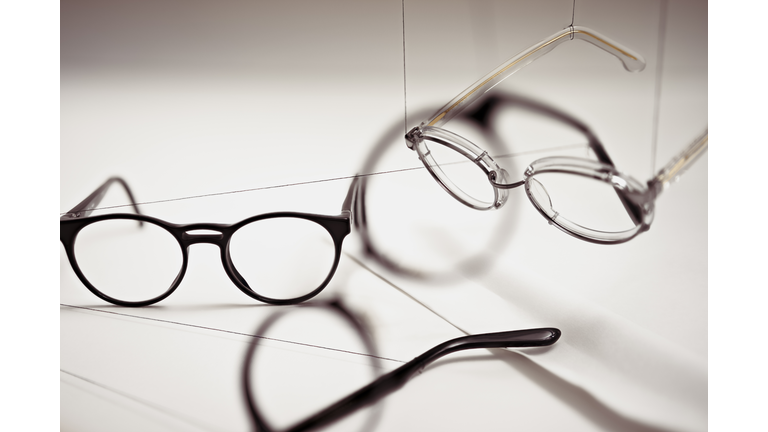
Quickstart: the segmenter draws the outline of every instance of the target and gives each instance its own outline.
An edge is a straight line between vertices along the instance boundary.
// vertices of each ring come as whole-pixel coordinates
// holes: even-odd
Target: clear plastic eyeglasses
[[[604,244],[622,243],[647,230],[653,220],[654,202],[657,195],[707,149],[708,136],[706,132],[654,177],[645,184],[619,172],[599,141],[590,141],[589,146],[597,157],[598,161],[569,157],[545,158],[534,162],[527,168],[523,180],[510,183],[507,171],[500,167],[487,152],[470,141],[442,127],[481,96],[508,77],[564,42],[575,39],[584,40],[617,57],[629,72],[644,70],[645,62],[641,56],[591,29],[576,26],[559,32],[513,57],[468,88],[447,104],[428,120],[408,132],[405,137],[407,146],[416,152],[429,172],[445,191],[468,207],[479,210],[498,209],[506,203],[509,189],[524,185],[529,200],[548,221],[568,234],[586,241]]]

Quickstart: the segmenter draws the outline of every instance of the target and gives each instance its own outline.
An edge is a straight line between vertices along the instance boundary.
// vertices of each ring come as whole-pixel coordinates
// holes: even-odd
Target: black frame
[[[192,244],[205,243],[217,245],[221,253],[221,261],[228,276],[241,291],[250,297],[265,303],[276,305],[289,305],[303,302],[319,294],[327,285],[335,274],[340,259],[343,240],[351,231],[351,195],[355,185],[354,181],[347,198],[344,203],[341,215],[332,216],[293,212],[275,212],[252,216],[234,224],[203,223],[175,224],[153,217],[141,214],[126,181],[118,177],[112,177],[74,208],[60,218],[60,240],[64,247],[73,270],[84,285],[94,294],[107,302],[121,306],[138,307],[154,304],[166,298],[178,288],[187,270],[189,249]],[[140,225],[151,223],[168,231],[177,241],[183,257],[181,269],[170,287],[162,294],[154,298],[142,301],[125,301],[111,297],[103,293],[90,283],[81,270],[77,262],[74,248],[78,233],[85,227],[93,223],[111,219],[137,220]],[[229,245],[233,234],[240,228],[250,223],[271,218],[295,218],[308,220],[316,223],[326,229],[334,242],[335,254],[333,265],[325,279],[317,288],[305,295],[290,299],[275,299],[263,296],[252,290],[233,265],[229,252]],[[120,213],[90,216],[109,188],[113,183],[119,183],[126,191],[136,214]],[[190,234],[189,231],[208,230],[217,232],[209,234]]]

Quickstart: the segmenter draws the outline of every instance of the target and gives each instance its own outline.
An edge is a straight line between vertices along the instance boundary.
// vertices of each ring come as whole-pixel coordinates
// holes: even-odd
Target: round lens
[[[109,219],[96,222],[86,226],[78,233],[74,246],[76,261],[86,279],[98,290],[104,294],[115,299],[128,302],[145,301],[158,297],[169,290],[180,272],[183,261],[182,249],[176,239],[164,228],[146,221],[142,222],[130,219]]]
[[[575,233],[593,236],[597,233],[617,233],[633,230],[636,226],[621,202],[620,195],[621,191],[608,182],[580,175],[552,172],[544,172],[528,178],[527,189],[531,201],[555,223]]]
[[[406,151],[401,124],[392,126],[375,144],[360,173],[396,171],[390,174],[362,177],[360,195],[356,214],[360,236],[374,259],[389,269],[408,276],[444,282],[449,282],[459,275],[475,273],[487,268],[507,243],[514,228],[518,211],[528,205],[523,194],[513,193],[503,207],[493,211],[478,211],[457,201],[454,197],[442,190],[413,152]],[[453,118],[450,126],[474,142],[488,144],[488,152],[510,153],[501,143],[483,139],[487,134],[474,123],[461,118]],[[456,157],[490,188],[490,182],[479,167],[458,153],[448,149]],[[423,110],[413,115],[426,117],[435,111]],[[424,140],[431,150],[444,145]],[[521,171],[510,171],[510,178],[521,178]]]
[[[281,217],[258,220],[243,226],[233,234],[229,247],[231,258],[235,267],[251,289],[261,295],[272,299],[287,300],[307,295],[321,286],[332,270],[336,255],[334,242],[330,234],[322,225],[306,219],[289,217]]]
[[[303,421],[374,380],[378,371],[378,363],[366,334],[345,315],[331,306],[303,306],[277,312],[259,329],[246,367],[249,373],[246,384],[253,407],[272,430],[286,430],[291,426]],[[331,430],[358,431],[371,429],[370,421],[375,419],[375,410],[355,410],[334,425]]]
[[[432,170],[451,191],[458,195],[465,194],[477,200],[487,203],[492,204],[495,198],[494,189],[488,178],[487,174],[475,162],[456,150],[446,145],[426,139],[423,144],[426,149],[425,156]],[[430,156],[433,161],[428,161]]]

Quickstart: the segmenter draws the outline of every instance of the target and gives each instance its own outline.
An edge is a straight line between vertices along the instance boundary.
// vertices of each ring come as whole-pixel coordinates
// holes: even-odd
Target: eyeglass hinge
[[[414,150],[414,146],[422,142],[423,138],[422,132],[420,126],[416,126],[408,132],[405,136],[406,140],[407,140],[406,144],[409,149]]]

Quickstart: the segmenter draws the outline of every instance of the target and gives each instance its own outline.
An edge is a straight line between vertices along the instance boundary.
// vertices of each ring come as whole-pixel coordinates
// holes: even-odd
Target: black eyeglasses
[[[246,295],[262,302],[278,305],[296,304],[314,297],[324,289],[332,278],[339,263],[343,240],[350,233],[352,199],[356,181],[352,185],[340,215],[330,216],[291,212],[276,212],[254,216],[231,225],[210,223],[175,224],[141,214],[126,181],[113,176],[84,200],[60,218],[60,238],[74,272],[89,290],[103,300],[121,306],[147,306],[165,299],[179,286],[187,268],[189,246],[199,243],[215,244],[220,248],[222,264],[231,281]],[[90,216],[110,187],[119,183],[126,191],[136,214],[125,213]]]
[[[347,417],[361,409],[374,404],[378,401],[401,388],[412,378],[417,375],[429,365],[446,355],[460,351],[472,349],[542,347],[554,345],[561,336],[561,330],[554,328],[530,329],[472,335],[449,340],[434,347],[394,370],[381,376],[364,386],[302,420],[280,430],[295,432],[322,428]],[[361,353],[370,358],[374,369],[378,369],[378,359],[373,342],[362,321],[338,300],[318,303],[311,302],[289,310],[279,310],[258,328],[245,356],[242,372],[242,388],[254,429],[258,431],[269,432],[276,430],[276,426],[269,421],[265,415],[268,410],[266,406],[269,398],[257,395],[260,382],[256,376],[270,376],[271,371],[267,370],[257,372],[258,348],[263,346],[265,340],[275,340],[270,330],[274,327],[281,327],[276,323],[290,314],[309,309],[321,309],[329,311],[343,322],[359,340],[359,348],[368,352]],[[299,327],[307,328],[306,324],[299,326],[281,323],[292,331]],[[286,382],[279,385],[281,393],[286,391]],[[320,326],[322,332],[326,333],[327,326]],[[290,376],[295,380],[302,381],[299,376]],[[366,425],[371,426],[370,418]]]

